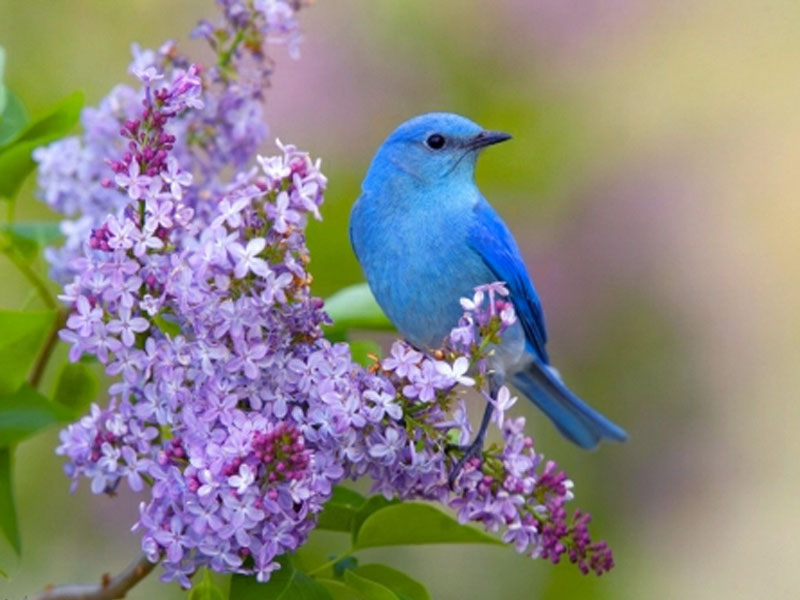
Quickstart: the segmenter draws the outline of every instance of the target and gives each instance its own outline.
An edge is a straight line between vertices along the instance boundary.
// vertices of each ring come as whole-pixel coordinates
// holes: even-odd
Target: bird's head
[[[456,181],[472,181],[475,162],[480,151],[484,148],[511,138],[507,133],[485,130],[467,118],[451,113],[429,113],[418,116],[403,123],[384,141],[372,162],[365,184],[365,189],[381,186],[387,178],[407,179],[407,183],[414,186],[424,186],[435,185],[443,180]]]

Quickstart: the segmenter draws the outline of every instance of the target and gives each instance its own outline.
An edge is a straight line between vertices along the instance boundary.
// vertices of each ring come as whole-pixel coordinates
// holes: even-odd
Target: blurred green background
[[[564,442],[533,410],[517,405],[532,423],[538,448],[559,461],[576,482],[576,503],[595,514],[593,532],[614,547],[618,567],[604,578],[582,577],[573,566],[534,562],[499,547],[427,547],[362,553],[402,568],[427,583],[436,599],[489,598],[796,598],[800,587],[798,527],[800,388],[800,262],[800,109],[800,3],[774,0],[664,2],[657,0],[404,0],[320,0],[301,17],[306,38],[299,63],[275,47],[277,68],[266,113],[272,133],[321,157],[330,182],[323,222],[310,227],[316,291],[322,296],[362,278],[347,241],[347,215],[373,151],[398,122],[434,108],[462,113],[490,128],[513,132],[515,141],[487,152],[478,167],[478,183],[514,230],[544,303],[551,333],[551,357],[575,390],[630,431],[631,442],[584,453]],[[106,0],[0,0],[0,42],[7,50],[7,83],[35,114],[76,88],[85,90],[92,105],[125,76],[131,41],[154,47],[170,36],[189,46],[187,35],[197,18],[216,14],[210,0],[110,2]],[[85,485],[73,496],[53,451],[58,432],[51,431],[19,446],[16,473],[23,555],[19,562],[3,545],[0,560],[12,578],[0,581],[0,598],[20,599],[47,584],[94,580],[101,572],[120,570],[137,552],[137,537],[127,531],[136,517],[137,497],[92,498]],[[0,261],[0,307],[19,308],[27,301],[27,288],[9,264]],[[129,598],[181,598],[177,585],[162,586],[151,576]],[[48,211],[33,199],[30,180],[19,201],[18,218],[42,218]]]

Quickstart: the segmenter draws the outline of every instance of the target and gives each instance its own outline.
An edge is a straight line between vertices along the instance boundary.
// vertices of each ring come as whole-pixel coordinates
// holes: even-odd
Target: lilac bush
[[[138,87],[118,86],[96,107],[83,111],[84,134],[36,150],[42,199],[68,217],[61,223],[66,243],[46,253],[53,276],[65,285],[61,298],[71,310],[60,337],[70,345],[70,360],[93,355],[114,378],[105,407],[93,405],[89,414],[63,430],[57,452],[63,456],[74,487],[85,477],[94,493],[114,493],[121,483],[144,496],[135,526],[148,559],[163,562],[163,578],[188,587],[197,568],[254,575],[263,582],[280,566],[276,557],[296,551],[306,540],[336,483],[368,476],[375,490],[388,498],[429,500],[454,508],[460,521],[480,524],[523,553],[557,562],[565,555],[584,571],[606,572],[614,563],[607,546],[589,540],[587,514],[566,515],[565,503],[572,499],[572,481],[534,450],[523,419],[505,415],[516,399],[503,387],[495,400],[488,399],[487,365],[493,346],[515,317],[502,283],[487,284],[463,301],[464,316],[438,351],[427,356],[398,340],[387,357],[366,368],[353,361],[347,344],[326,341],[322,326],[329,322],[322,301],[310,293],[309,255],[304,232],[309,217],[319,219],[326,181],[317,162],[290,144],[278,144],[279,153],[265,157],[256,153],[267,137],[261,101],[273,67],[263,48],[269,41],[284,41],[295,53],[299,39],[295,3],[278,0],[221,1],[222,23],[201,22],[194,34],[208,41],[218,60],[209,68],[190,61],[169,41],[156,52],[135,48],[130,71]],[[466,463],[452,486],[447,481],[472,433],[463,395],[470,387],[495,404],[494,422],[503,439]]]

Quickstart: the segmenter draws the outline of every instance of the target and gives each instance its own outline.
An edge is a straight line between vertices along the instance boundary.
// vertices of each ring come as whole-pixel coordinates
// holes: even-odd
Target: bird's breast
[[[371,206],[354,208],[351,232],[354,248],[376,299],[398,330],[410,341],[420,347],[437,348],[462,314],[460,298],[471,296],[475,286],[491,281],[495,278],[482,259],[466,244],[472,213],[469,204],[453,207],[443,202],[429,210],[376,210]]]

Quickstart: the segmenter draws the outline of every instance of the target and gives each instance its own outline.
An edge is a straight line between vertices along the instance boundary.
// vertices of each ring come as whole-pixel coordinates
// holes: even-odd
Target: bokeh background
[[[276,46],[277,68],[266,111],[273,134],[320,155],[330,182],[323,222],[310,227],[316,291],[322,296],[362,278],[347,241],[347,215],[373,151],[399,121],[433,109],[460,112],[490,128],[512,131],[515,141],[488,151],[479,163],[478,183],[515,232],[544,303],[551,333],[551,356],[574,389],[630,431],[631,442],[587,453],[574,449],[527,407],[517,406],[532,422],[538,447],[562,464],[576,481],[577,503],[595,514],[594,531],[616,550],[617,568],[604,578],[582,577],[574,567],[535,562],[498,547],[433,547],[364,552],[364,558],[386,559],[427,583],[436,599],[695,598],[797,598],[800,591],[798,526],[800,390],[800,201],[800,3],[782,0],[664,2],[660,0],[403,0],[320,0],[301,16],[307,38],[297,63]],[[212,1],[0,0],[0,43],[8,50],[7,82],[35,114],[77,87],[95,104],[125,74],[131,41],[155,47],[168,37],[193,46],[186,36],[198,17],[214,15]],[[94,580],[101,572],[120,570],[137,552],[137,538],[127,530],[136,517],[136,497],[93,498],[84,486],[72,496],[54,451],[56,430],[20,445],[15,476],[24,555],[19,561],[2,545],[0,558],[11,579],[0,579],[0,598],[20,599],[47,584]],[[28,300],[25,285],[8,264],[0,262],[0,306],[18,308]],[[177,585],[162,586],[151,576],[129,598],[181,598]],[[19,200],[19,218],[47,217],[29,181]]]

